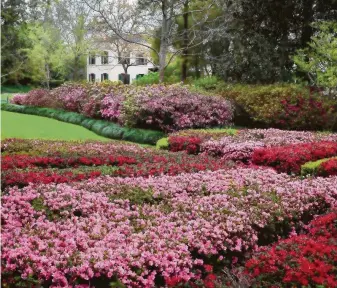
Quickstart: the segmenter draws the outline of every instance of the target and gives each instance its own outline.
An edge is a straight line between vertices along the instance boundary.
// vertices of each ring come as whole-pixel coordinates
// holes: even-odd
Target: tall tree
[[[92,20],[91,10],[82,1],[64,0],[53,3],[54,9],[53,7],[55,18],[54,25],[56,25],[60,31],[60,34],[67,48],[68,55],[70,60],[67,64],[68,69],[70,70],[71,78],[72,80],[77,81],[84,78],[86,62],[86,56],[90,48],[93,44],[93,39],[89,34],[89,26]]]
[[[24,37],[24,33],[26,22],[23,16],[24,16],[25,10],[27,6],[25,1],[15,0],[5,0],[1,2],[1,71],[1,82],[11,81],[18,83],[23,74],[23,68],[26,57],[25,53],[20,49],[28,47]]]
[[[50,88],[50,80],[58,78],[63,78],[66,72],[65,68],[65,64],[68,60],[65,49],[60,36],[59,30],[47,23],[39,23],[35,24],[31,24],[28,30],[27,36],[30,42],[32,48],[26,49],[28,59],[27,66],[32,75],[32,79],[36,82],[39,82],[48,89]]]
[[[134,4],[127,0],[83,0],[107,25],[114,34],[125,42],[132,43],[142,46],[149,49],[158,57],[159,67],[160,81],[164,81],[164,73],[165,69],[173,59],[177,55],[181,54],[187,48],[198,45],[195,43],[196,35],[196,30],[188,30],[195,34],[189,42],[187,47],[183,47],[179,49],[172,49],[173,43],[177,37],[177,28],[176,19],[184,14],[183,7],[186,0],[160,0],[156,1],[148,0],[139,0],[137,9],[133,9]],[[205,5],[204,7],[187,11],[191,15],[199,14],[203,15],[202,20],[207,21],[209,5]],[[159,38],[160,42],[160,47],[158,50],[150,45],[149,41],[155,38]],[[119,25],[122,20],[123,26]]]

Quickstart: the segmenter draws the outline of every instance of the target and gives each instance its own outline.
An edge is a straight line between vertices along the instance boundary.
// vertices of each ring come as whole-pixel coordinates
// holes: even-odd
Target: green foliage
[[[215,76],[209,76],[211,77],[206,77],[194,80],[193,83],[194,86],[198,89],[206,90],[207,91],[211,90],[215,90],[217,87],[219,83],[219,79]]]
[[[51,118],[73,124],[82,126],[89,129],[97,134],[107,138],[124,140],[132,142],[148,144],[154,145],[158,139],[162,138],[164,134],[163,132],[150,130],[131,128],[122,127],[117,124],[108,121],[92,119],[77,113],[73,112],[68,112],[61,110],[57,110],[48,108],[44,108],[27,106],[22,106],[10,104],[2,104],[1,109],[6,111],[13,112],[36,115]]]
[[[157,149],[166,150],[170,149],[169,148],[169,144],[168,139],[167,137],[163,138],[162,138],[157,141],[156,146]]]
[[[165,70],[164,83],[171,84],[177,83],[181,81],[181,79],[180,62],[178,58],[177,60],[170,64]],[[159,83],[159,72],[150,72],[150,73],[134,81],[133,84],[139,86],[144,86],[148,85],[157,84]]]
[[[26,93],[33,89],[31,86],[19,85],[1,85],[1,93]]]
[[[302,176],[311,175],[316,175],[321,164],[331,159],[337,158],[337,157],[334,157],[330,158],[326,158],[315,161],[311,161],[306,163],[301,166],[301,174]]]
[[[311,82],[315,85],[332,89],[337,89],[337,22],[332,21],[330,22],[323,22],[314,24],[314,27],[319,29],[319,31],[316,35],[312,37],[308,48],[298,50],[294,57],[294,61],[300,71],[307,73]]]
[[[65,76],[66,72],[65,68],[65,64],[68,60],[67,55],[65,52],[65,48],[62,42],[59,30],[52,25],[45,23],[42,25],[37,23],[30,26],[28,30],[27,36],[33,48],[25,49],[28,57],[28,65],[32,80],[37,83],[41,83],[45,85],[49,88],[50,79],[55,79],[56,74],[61,78]]]
[[[238,130],[234,128],[215,128],[211,129],[188,129],[179,131],[172,134],[172,136],[191,137],[197,137],[203,139],[211,139],[209,138],[218,139],[227,136],[235,136],[238,132]]]
[[[145,190],[142,189],[137,187],[134,187],[122,186],[118,194],[110,194],[109,196],[109,200],[112,201],[121,199],[125,200],[129,200],[131,205],[153,204],[161,200],[158,198],[159,199],[153,197],[153,193],[151,189]]]

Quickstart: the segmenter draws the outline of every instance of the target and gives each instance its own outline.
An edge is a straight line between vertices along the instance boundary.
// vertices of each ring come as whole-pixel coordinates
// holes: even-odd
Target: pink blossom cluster
[[[16,94],[12,97],[14,98],[11,98],[9,102],[13,104],[20,105],[24,105],[24,101],[25,101],[26,94]]]
[[[186,88],[178,85],[165,86],[161,85],[153,85],[130,92],[133,92],[135,111],[136,109],[136,117],[138,125],[147,125],[150,127],[160,129],[164,131],[173,131],[190,128],[198,128],[229,125],[232,123],[233,113],[233,106],[229,101],[219,97],[210,97],[190,91]]]
[[[216,140],[212,139],[201,144],[201,151],[209,155],[221,157],[225,160],[246,161],[250,160],[254,150],[259,148],[268,147],[282,146],[290,144],[307,143],[311,143],[317,141],[337,141],[337,134],[321,133],[305,131],[287,131],[276,129],[242,129],[244,130],[239,130],[237,134],[233,136],[227,136]]]
[[[258,239],[257,227],[262,228],[276,220],[298,218],[307,213],[314,213],[328,205],[336,205],[337,197],[337,177],[299,179],[267,169],[238,168],[230,170],[147,178],[124,178],[102,177],[89,181],[73,184],[29,186],[22,189],[10,188],[7,195],[2,196],[2,258],[4,275],[19,273],[23,279],[32,277],[42,283],[50,280],[51,287],[74,287],[78,280],[87,284],[95,278],[104,277],[111,279],[117,278],[128,287],[154,287],[155,280],[160,276],[166,278],[174,275],[186,281],[194,277],[193,267],[203,264],[202,255],[219,257],[219,261],[230,252],[244,253],[256,247]],[[150,203],[135,204],[130,200],[122,197],[127,189],[136,189],[140,193],[152,192],[154,202]]]
[[[123,123],[122,118],[122,114],[121,116],[123,105],[123,101],[125,101],[125,96],[121,94],[116,95],[112,93],[110,93],[105,96],[101,102],[101,107],[100,112],[103,118],[111,121],[118,122],[122,124]]]

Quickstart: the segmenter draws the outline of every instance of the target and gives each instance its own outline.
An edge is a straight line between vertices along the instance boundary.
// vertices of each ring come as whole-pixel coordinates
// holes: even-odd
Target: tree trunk
[[[46,87],[49,91],[50,89],[50,70],[49,65],[47,62],[45,65],[46,79],[46,83],[45,81]]]
[[[184,49],[182,55],[182,74],[181,79],[185,84],[187,77],[187,67],[188,61],[187,57],[188,53],[188,16],[189,6],[189,2],[190,1],[186,0],[184,4],[184,13],[183,17],[184,21],[184,32],[183,45]]]
[[[168,37],[167,33],[168,33],[169,22],[167,14],[166,0],[162,1],[162,24],[161,39],[159,55],[159,82],[162,83],[164,82],[165,69],[166,63],[166,57],[168,46]]]
[[[303,10],[302,14],[303,18],[302,26],[301,41],[301,48],[306,47],[307,43],[310,42],[313,31],[312,27],[309,25],[313,22],[314,12],[313,10],[314,0],[307,0],[305,4],[303,6]]]
[[[75,56],[74,63],[74,70],[73,77],[74,81],[78,81],[78,63],[79,61],[78,56]]]

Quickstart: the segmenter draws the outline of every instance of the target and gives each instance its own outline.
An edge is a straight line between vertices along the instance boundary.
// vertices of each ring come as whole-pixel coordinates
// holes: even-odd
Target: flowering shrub
[[[206,154],[214,156],[220,157],[224,160],[228,160],[249,162],[253,153],[254,149],[260,148],[265,146],[263,142],[257,141],[250,141],[240,142],[236,139],[232,137],[225,137],[217,141],[210,140],[204,143],[201,148]]]
[[[14,97],[10,99],[10,103],[18,105],[24,105],[25,100],[26,96],[26,94],[16,94],[13,96]]]
[[[26,97],[22,98],[22,103],[23,105],[32,106],[43,107],[56,108],[59,106],[56,99],[52,97],[50,97],[50,93],[48,90],[40,89],[36,89],[29,91],[26,95]]]
[[[83,108],[82,108],[88,99],[88,95],[86,90],[85,89],[85,88],[80,85],[72,85],[66,84],[52,90],[51,93],[51,97],[54,97],[60,104],[61,108],[68,111],[77,112],[82,112]]]
[[[189,128],[201,128],[217,126],[222,126],[231,124],[233,113],[233,109],[229,101],[216,97],[211,97],[191,92],[186,88],[175,85],[168,86],[158,85],[138,88],[132,91],[133,97],[131,101],[132,105],[125,107],[126,119],[136,118],[132,121],[137,125],[160,129],[166,131],[172,131]]]
[[[322,99],[316,99],[312,97],[307,98],[300,95],[295,99],[293,101],[289,96],[281,101],[282,106],[281,107],[277,114],[273,116],[276,120],[280,127],[288,129],[294,128],[298,130],[310,128],[311,130],[315,130],[332,129],[335,123],[337,113],[336,108],[331,104],[333,103],[328,103]]]
[[[319,167],[318,170],[318,175],[321,176],[326,176],[337,175],[337,159],[335,158],[328,160],[323,162]]]
[[[277,171],[281,172],[292,173],[299,173],[302,165],[307,162],[321,159],[337,155],[337,142],[330,142],[326,141],[324,142],[319,142],[289,145],[281,147],[264,148],[255,150],[252,157],[252,162],[257,165],[262,165],[274,167]]]
[[[184,151],[185,151],[189,154],[198,154],[200,150],[201,139],[197,137],[188,137],[170,136],[168,141],[169,143],[169,150],[173,152]]]
[[[336,104],[333,100],[326,97],[317,91],[296,85],[277,85],[231,85],[226,83],[217,87],[217,93],[221,95],[225,98],[234,100],[236,107],[235,121],[236,125],[252,127],[253,126],[262,126],[283,128],[295,130],[309,129],[313,130],[317,129],[328,130],[332,128],[337,116]]]
[[[203,155],[197,156],[190,156],[183,153],[179,153],[171,154],[164,151],[155,151],[151,149],[145,149],[138,146],[126,145],[119,145],[107,143],[86,143],[80,144],[57,141],[25,140],[23,141],[15,140],[7,140],[3,145],[5,150],[18,152],[22,149],[25,154],[27,150],[34,155],[3,155],[1,164],[2,172],[2,188],[9,186],[19,185],[21,187],[30,183],[52,183],[54,178],[56,183],[60,183],[60,181],[56,176],[64,177],[64,169],[69,168],[74,168],[86,166],[95,166],[97,171],[101,171],[101,166],[116,166],[120,168],[108,171],[111,176],[133,177],[146,177],[166,174],[171,175],[175,175],[186,172],[194,172],[210,170],[213,171],[229,167],[225,161],[220,161],[211,157]],[[62,182],[80,181],[80,178],[68,177],[67,181]],[[27,146],[22,143],[32,143]],[[47,167],[54,170],[47,171]],[[38,151],[32,151],[33,147]],[[53,173],[53,177],[48,176]],[[45,180],[45,176],[50,178]]]
[[[101,107],[100,112],[103,118],[106,119],[116,122],[122,123],[121,114],[122,113],[123,101],[125,100],[125,96],[123,95],[117,95],[109,94],[104,97],[104,98],[101,103]]]
[[[154,283],[164,279],[168,280],[175,276],[185,282],[197,278],[196,269],[208,261],[206,256],[211,256],[223,265],[242,256],[258,244],[259,229],[273,223],[274,219],[294,221],[307,213],[317,213],[328,204],[336,203],[336,195],[330,187],[337,187],[337,177],[323,178],[312,181],[294,179],[284,174],[279,174],[269,169],[233,169],[228,171],[204,172],[174,176],[151,177],[147,179],[135,178],[102,177],[69,185],[65,184],[53,185],[29,186],[23,189],[11,188],[2,198],[2,244],[3,282],[15,281],[15,275],[21,276],[20,280],[30,279],[42,285],[49,282],[51,287],[72,285],[76,283],[91,284],[97,288],[119,279],[124,285],[136,287],[154,287]],[[136,189],[141,196],[147,191],[152,191],[142,204],[123,198],[126,187]],[[104,282],[96,285],[97,278]],[[277,235],[280,231],[268,230]],[[214,276],[210,276],[207,280],[213,280]]]
[[[254,284],[258,287],[284,287],[284,285],[312,287],[337,287],[337,275],[336,271],[337,267],[337,213],[335,212],[318,218],[311,222],[311,226],[307,235],[302,235],[294,236],[286,240],[282,240],[272,246],[271,248],[259,253],[253,258],[246,263],[247,272],[256,279]]]

